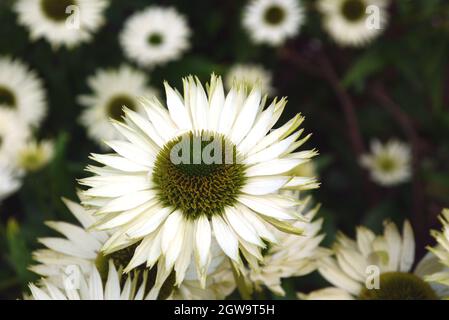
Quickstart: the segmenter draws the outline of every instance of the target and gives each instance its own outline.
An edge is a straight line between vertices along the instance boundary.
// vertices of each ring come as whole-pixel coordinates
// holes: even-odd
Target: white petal
[[[254,195],[263,195],[276,192],[286,184],[290,179],[290,177],[280,176],[273,176],[271,177],[252,177],[248,178],[244,186],[241,191],[244,193]]]
[[[164,82],[165,91],[166,91],[167,106],[169,110],[172,119],[180,129],[185,129],[192,130],[192,125],[191,120],[188,111],[185,107],[181,97],[178,93],[169,86],[167,82]]]
[[[218,243],[226,255],[230,257],[233,260],[237,262],[239,261],[239,249],[237,237],[236,237],[231,229],[221,217],[214,215],[212,218],[212,224],[214,232],[215,237]]]

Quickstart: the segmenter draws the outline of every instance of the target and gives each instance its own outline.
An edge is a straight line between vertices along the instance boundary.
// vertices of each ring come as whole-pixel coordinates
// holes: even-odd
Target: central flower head
[[[275,5],[268,7],[265,13],[265,21],[270,24],[274,25],[278,25],[279,24],[284,20],[285,16],[285,12],[283,8],[279,6]]]
[[[163,41],[163,37],[162,33],[154,32],[148,36],[148,43],[153,46],[157,46],[161,45]]]
[[[120,121],[121,121],[123,116],[124,116],[123,108],[125,105],[128,109],[132,110],[136,110],[136,107],[134,99],[125,94],[121,95],[118,95],[112,98],[108,103],[106,107],[106,111],[109,117],[115,120]]]
[[[16,104],[16,99],[14,93],[6,87],[0,86],[0,105],[9,107],[13,108]]]
[[[57,22],[61,22],[67,19],[67,18],[69,14],[66,9],[70,6],[76,5],[78,3],[74,0],[42,0],[41,2],[41,6],[42,10],[48,18]]]
[[[157,156],[152,175],[153,181],[156,186],[160,201],[166,205],[180,210],[187,219],[194,219],[204,215],[209,218],[213,215],[222,214],[226,206],[232,206],[235,202],[245,181],[245,166],[241,163],[241,157],[237,154],[236,146],[223,135],[206,131],[189,132],[174,139],[166,144]]]
[[[429,284],[417,276],[411,273],[399,272],[387,272],[380,275],[380,285],[379,289],[364,289],[360,294],[360,299],[365,300],[433,300],[437,299],[437,296]]]
[[[347,20],[355,22],[361,20],[365,15],[366,5],[363,0],[347,0],[343,2],[341,9],[343,15]]]

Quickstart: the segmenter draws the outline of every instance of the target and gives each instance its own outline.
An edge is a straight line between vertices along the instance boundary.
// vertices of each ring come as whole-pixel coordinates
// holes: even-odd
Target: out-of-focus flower
[[[228,89],[232,88],[234,81],[245,84],[250,91],[254,86],[259,86],[263,92],[268,94],[272,94],[274,90],[272,86],[272,75],[270,71],[259,65],[249,64],[238,64],[231,67],[226,76],[225,81],[226,88]]]
[[[24,147],[30,134],[28,127],[21,121],[15,112],[3,109],[0,109],[0,164],[6,165],[12,168],[17,168],[17,163],[19,151]]]
[[[295,221],[305,219],[295,209],[298,200],[278,194],[279,189],[305,190],[318,187],[315,179],[289,176],[283,174],[317,154],[314,150],[295,152],[311,135],[301,138],[302,130],[297,130],[303,120],[299,114],[278,129],[270,131],[281,115],[286,103],[285,99],[275,100],[264,110],[265,101],[258,86],[248,92],[243,84],[236,83],[226,96],[220,77],[212,76],[206,91],[197,78],[189,77],[184,79],[184,96],[165,84],[168,110],[156,98],[145,104],[146,118],[130,110],[125,110],[125,123],[115,123],[116,128],[126,137],[127,141],[112,141],[107,144],[117,153],[105,155],[95,154],[91,158],[102,165],[88,168],[94,175],[79,182],[90,188],[83,192],[83,204],[91,208],[100,220],[95,224],[98,230],[114,229],[115,233],[102,248],[107,255],[137,243],[133,258],[125,270],[130,270],[144,263],[151,267],[158,263],[158,272],[166,276],[175,270],[177,284],[182,283],[193,255],[199,280],[205,285],[211,256],[211,245],[215,239],[226,255],[238,266],[243,266],[242,254],[250,266],[257,265],[257,260],[262,258],[261,251],[266,245],[264,241],[271,242],[276,238],[266,226],[273,225],[283,232],[299,234],[304,231],[294,226]]]
[[[449,209],[444,209],[441,215],[440,220],[443,224],[443,228],[441,232],[437,231],[432,231],[432,236],[437,240],[438,245],[432,248],[429,248],[430,251],[437,256],[441,264],[447,267],[443,270],[435,270],[425,279],[431,282],[439,283],[445,287],[447,291],[445,298],[449,298]]]
[[[306,218],[307,222],[301,221],[296,222],[294,226],[304,230],[304,234],[299,236],[285,233],[278,230],[272,230],[276,239],[276,243],[271,244],[263,255],[258,269],[251,270],[249,274],[251,281],[254,282],[257,288],[264,285],[277,295],[286,295],[281,285],[281,279],[286,278],[304,276],[316,270],[317,266],[316,261],[321,258],[330,254],[328,250],[318,247],[324,236],[319,234],[322,226],[322,219],[313,220],[320,206],[317,206],[312,209],[308,209],[310,197],[304,200],[298,205],[297,210]],[[299,192],[291,193],[291,196],[299,200]]]
[[[109,255],[104,255],[101,251],[102,246],[110,239],[112,233],[104,231],[92,231],[96,221],[91,212],[86,211],[83,207],[76,203],[68,200],[63,201],[82,226],[75,225],[63,222],[47,222],[47,225],[64,236],[64,238],[55,237],[38,239],[47,248],[36,250],[33,254],[33,258],[38,264],[31,266],[30,270],[46,278],[46,283],[50,283],[59,288],[63,288],[68,272],[69,274],[75,265],[83,275],[89,276],[94,265],[104,281],[108,276],[108,264],[112,263],[120,272],[130,261],[133,255],[133,249],[125,248]],[[208,270],[209,278],[206,288],[202,288],[196,274],[193,263],[188,269],[185,281],[174,289],[174,282],[171,277],[163,278],[156,274],[156,268],[152,269],[142,266],[132,271],[135,284],[140,287],[142,280],[141,274],[145,274],[145,281],[149,281],[153,285],[145,289],[143,293],[147,299],[165,298],[184,299],[223,299],[234,290],[235,284],[230,266],[216,243],[213,246],[212,260]]]
[[[418,264],[413,273],[411,270],[415,260],[415,242],[412,228],[409,222],[405,221],[403,227],[402,237],[394,223],[385,221],[383,235],[377,236],[370,230],[364,227],[357,228],[355,241],[342,234],[338,234],[336,242],[333,248],[336,257],[328,257],[319,261],[319,271],[321,275],[336,287],[322,289],[308,294],[298,294],[301,299],[364,299],[371,300],[380,299],[385,300],[408,299],[436,299],[445,295],[441,288],[429,285],[423,278],[431,271],[443,267],[438,262],[435,256],[431,254],[426,255]]]
[[[9,167],[7,165],[3,164],[0,163],[0,202],[7,197],[19,189],[21,185],[21,181],[17,173]]]
[[[189,43],[190,29],[184,16],[180,14],[173,8],[168,8],[153,6],[131,16],[125,24],[124,30],[120,33],[120,43],[127,57],[144,67],[150,67],[164,64],[170,61],[178,59],[189,47]]]
[[[147,278],[143,277],[140,285],[137,285],[138,277],[124,276],[118,272],[112,261],[109,261],[107,275],[104,284],[99,270],[92,264],[87,273],[78,272],[75,265],[72,274],[65,274],[62,288],[57,286],[48,279],[43,279],[37,284],[30,284],[29,287],[31,292],[30,296],[25,293],[25,299],[34,300],[140,300],[145,299],[145,287]]]
[[[156,90],[147,85],[147,79],[144,73],[128,66],[123,65],[118,69],[99,70],[87,80],[93,93],[90,95],[83,95],[79,97],[79,102],[86,107],[81,116],[80,121],[87,129],[88,135],[95,141],[104,146],[104,140],[121,139],[121,135],[113,126],[110,120],[122,121],[124,107],[142,114],[144,113],[144,109],[139,101],[140,98],[151,98],[156,95]]]
[[[45,93],[42,82],[38,77],[35,72],[31,70],[21,62],[7,57],[0,57],[0,110],[9,110],[17,114],[18,119],[28,125],[34,126],[38,126],[45,115],[47,107],[46,102]]]
[[[83,42],[89,42],[92,38],[92,34],[98,30],[104,23],[104,11],[109,4],[109,0],[18,0],[15,5],[15,10],[18,15],[18,22],[29,29],[31,40],[36,40],[40,38],[46,39],[54,49],[64,46],[71,48]]]
[[[371,179],[382,186],[393,186],[408,181],[411,175],[411,153],[409,145],[396,140],[391,140],[384,144],[382,144],[377,139],[371,143],[371,153],[362,156],[360,160],[361,165],[370,171]]]
[[[243,25],[247,30],[252,40],[256,43],[264,43],[273,46],[277,46],[281,45],[289,38],[296,36],[299,32],[299,30],[305,19],[304,10],[300,1],[296,0],[253,0],[245,7],[243,15]]]
[[[349,46],[358,47],[363,46],[371,42],[383,32],[388,21],[388,15],[387,8],[389,4],[389,0],[318,0],[318,8],[323,16],[323,25],[326,30],[338,45],[343,46]]]
[[[33,140],[27,142],[25,146],[19,151],[18,160],[18,167],[26,171],[31,172],[37,171],[47,165],[51,160],[53,156],[54,152],[54,145],[52,141],[46,140],[40,142]]]

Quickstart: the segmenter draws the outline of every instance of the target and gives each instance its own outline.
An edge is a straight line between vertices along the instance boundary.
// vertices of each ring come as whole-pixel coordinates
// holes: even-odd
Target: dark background
[[[40,172],[27,176],[21,190],[0,205],[0,298],[16,299],[29,282],[37,278],[26,269],[31,262],[31,251],[40,246],[35,238],[52,234],[42,223],[46,220],[75,221],[59,199],[63,196],[76,200],[76,178],[83,177],[89,153],[101,151],[86,136],[83,128],[77,123],[81,108],[74,97],[89,92],[85,79],[99,68],[117,67],[126,61],[118,42],[118,35],[127,17],[151,4],[172,5],[187,16],[192,30],[191,49],[179,60],[149,71],[150,84],[162,91],[163,79],[181,89],[181,76],[196,74],[203,81],[207,81],[212,71],[224,75],[230,66],[238,62],[260,63],[272,71],[277,95],[290,97],[281,124],[300,111],[307,117],[303,127],[314,135],[306,146],[321,151],[316,161],[322,186],[312,194],[323,205],[319,215],[325,218],[326,245],[330,245],[338,229],[352,236],[356,225],[363,224],[380,232],[384,218],[401,223],[406,218],[412,221],[416,235],[418,256],[423,256],[425,245],[433,243],[428,233],[430,228],[438,228],[437,216],[444,206],[449,206],[449,90],[448,76],[449,4],[444,0],[396,0],[390,7],[391,18],[386,32],[365,49],[343,49],[334,44],[321,27],[321,20],[312,0],[303,0],[308,18],[299,35],[277,49],[252,44],[241,25],[241,13],[246,1],[185,1],[112,0],[106,14],[107,22],[95,36],[91,43],[81,45],[70,51],[63,48],[54,52],[45,40],[30,43],[27,30],[16,23],[16,16],[11,9],[12,0],[0,0],[0,54],[20,58],[34,69],[44,81],[49,101],[49,114],[37,137],[56,139],[56,156],[50,165]],[[369,149],[369,143],[374,137],[386,141],[393,136],[412,144],[414,173],[411,182],[389,189],[376,186],[358,164],[358,156]],[[307,291],[322,287],[325,282],[315,274],[304,278],[284,281],[288,298],[293,298],[296,291]]]

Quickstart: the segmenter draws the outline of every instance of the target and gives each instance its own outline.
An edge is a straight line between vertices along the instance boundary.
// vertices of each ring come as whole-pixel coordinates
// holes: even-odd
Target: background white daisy
[[[278,46],[282,44],[289,38],[291,38],[298,34],[301,26],[304,22],[305,16],[301,1],[297,0],[252,0],[245,8],[243,14],[243,25],[252,39],[256,43],[264,43],[273,46]]]
[[[93,33],[97,31],[104,23],[104,12],[109,3],[107,0],[16,0],[15,9],[18,15],[18,22],[27,28],[33,41],[43,37],[51,44],[54,49],[64,46],[72,48],[81,43],[91,41]]]
[[[15,112],[4,109],[0,109],[0,163],[17,169],[19,152],[25,145],[30,134],[29,128],[22,122]]]
[[[30,140],[19,150],[18,159],[18,167],[26,171],[31,172],[37,171],[47,165],[51,160],[54,154],[54,145],[53,141],[48,140],[38,141],[34,140]]]
[[[6,165],[0,162],[0,203],[1,205],[1,201],[19,189],[21,185],[21,181],[19,176],[17,172]]]
[[[323,16],[323,26],[336,43],[342,46],[362,46],[367,44],[377,37],[385,30],[388,19],[388,13],[387,8],[389,4],[389,0],[318,0],[317,5]]]
[[[391,140],[383,144],[379,140],[374,140],[371,144],[370,154],[361,155],[360,163],[362,166],[370,171],[370,174],[373,181],[383,186],[392,186],[406,182],[410,179],[412,171],[411,166],[411,153],[410,146],[397,140]]]
[[[236,64],[229,69],[225,78],[225,84],[227,89],[232,88],[234,81],[241,83],[243,83],[250,89],[257,85],[262,89],[260,90],[268,94],[274,94],[274,89],[272,85],[272,76],[271,71],[267,70],[263,66],[254,64]]]
[[[128,58],[134,61],[144,67],[148,67],[165,64],[170,61],[178,59],[189,47],[189,37],[191,32],[185,17],[179,13],[174,8],[168,7],[151,6],[144,10],[136,13],[129,18],[126,22],[123,30],[120,35],[120,43],[124,52]]]
[[[20,120],[27,124],[35,127],[39,125],[46,114],[47,108],[46,96],[43,84],[41,80],[34,71],[30,70],[30,68],[20,61],[9,57],[0,57],[0,110],[6,109],[15,112]]]
[[[139,113],[143,113],[144,109],[139,99],[146,98],[151,98],[157,94],[156,90],[149,86],[147,77],[144,73],[129,66],[124,65],[117,69],[112,69],[100,70],[88,79],[89,88],[94,92],[88,95],[82,95],[78,97],[79,102],[86,107],[81,116],[80,121],[86,127],[89,137],[105,147],[103,140],[120,139],[121,135],[112,125],[110,120],[122,121],[124,106]]]

